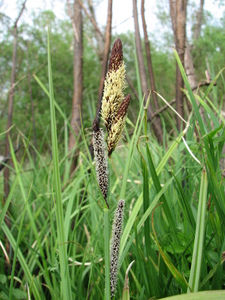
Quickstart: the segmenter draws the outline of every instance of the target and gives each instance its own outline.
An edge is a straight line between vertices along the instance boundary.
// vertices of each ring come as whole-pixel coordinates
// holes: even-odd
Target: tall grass
[[[118,286],[115,299],[122,299],[125,276],[128,266],[135,260],[129,272],[129,291],[126,286],[126,299],[148,299],[152,297],[160,298],[174,296],[170,299],[223,299],[225,278],[224,267],[225,236],[224,223],[225,209],[224,180],[220,167],[225,138],[224,121],[218,105],[210,100],[213,89],[213,82],[206,91],[196,96],[192,92],[176,51],[175,55],[185,82],[187,100],[191,102],[193,109],[184,131],[172,137],[165,133],[165,142],[167,148],[159,146],[151,133],[146,118],[146,109],[141,102],[136,124],[127,121],[126,139],[113,154],[109,162],[110,180],[109,211],[105,206],[97,181],[88,149],[90,135],[82,133],[82,141],[78,144],[79,152],[78,164],[73,177],[69,178],[70,160],[68,154],[68,131],[71,127],[68,120],[54,99],[51,69],[50,43],[48,39],[48,59],[49,91],[36,75],[35,78],[46,95],[46,101],[50,101],[51,129],[45,128],[42,144],[52,135],[51,145],[52,157],[42,152],[42,145],[35,149],[29,139],[19,132],[24,147],[23,160],[19,163],[13,153],[13,147],[11,142],[11,149],[13,164],[11,175],[11,187],[9,195],[0,212],[1,229],[12,247],[9,258],[11,262],[9,276],[5,274],[5,258],[1,255],[0,274],[0,299],[99,299],[110,298],[109,265],[109,234],[115,208],[119,199],[125,199],[124,228],[120,246]],[[64,152],[60,151],[57,139],[57,121],[55,110],[60,113],[56,115],[65,121],[64,136]],[[11,220],[11,230],[7,227],[5,220],[6,214]],[[205,109],[205,122],[199,112],[200,105]],[[32,151],[36,151],[37,161],[34,166]],[[222,71],[216,77],[216,81],[221,79]],[[4,249],[4,237],[1,233],[1,239]],[[168,122],[173,122],[171,116]],[[173,111],[167,110],[172,115]]]
[[[56,214],[57,234],[57,239],[59,246],[59,261],[60,265],[61,287],[61,298],[70,300],[72,297],[71,289],[69,272],[68,268],[67,247],[67,240],[65,240],[65,226],[66,226],[65,222],[68,221],[64,219],[64,214],[63,209],[61,188],[61,184],[59,168],[59,158],[58,149],[57,134],[55,113],[54,94],[53,90],[52,73],[51,65],[50,46],[50,36],[48,33],[48,66],[49,88],[50,104],[51,126],[52,145],[53,167],[53,194],[52,194],[55,207]]]

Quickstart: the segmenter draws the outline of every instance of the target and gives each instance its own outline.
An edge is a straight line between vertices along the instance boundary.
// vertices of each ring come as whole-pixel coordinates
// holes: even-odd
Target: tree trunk
[[[99,88],[98,98],[98,102],[96,112],[96,119],[99,124],[100,118],[101,102],[103,94],[104,86],[104,82],[107,71],[108,60],[109,56],[110,48],[111,37],[112,17],[112,0],[108,0],[108,4],[107,23],[105,35],[105,43],[103,61],[102,66],[102,70]]]
[[[172,25],[172,27],[174,35],[174,40],[176,46],[176,25],[177,21],[176,12],[176,1],[178,0],[169,0],[170,8],[170,14]]]
[[[140,36],[138,20],[137,4],[137,0],[133,0],[133,14],[134,20],[135,34],[135,38],[136,50],[138,62],[139,72],[141,84],[142,92],[145,98],[145,104],[148,97],[148,87],[147,78],[145,70],[144,61],[141,44],[141,40]],[[154,132],[158,141],[161,142],[162,130],[162,129],[158,124],[154,122],[152,124]],[[150,121],[152,120],[153,110],[151,104],[149,103],[147,110],[148,120]]]
[[[141,4],[141,8],[142,22],[144,34],[145,45],[145,49],[147,58],[148,72],[149,73],[150,85],[152,90],[156,91],[156,88],[155,83],[153,70],[151,56],[150,43],[148,39],[147,28],[144,11],[144,4],[145,0],[142,0]],[[163,134],[161,120],[159,114],[158,114],[155,121],[154,121],[157,125],[157,127],[159,131],[159,135],[158,139],[162,145],[163,141]],[[154,103],[155,109],[156,110],[160,109],[159,108],[157,97],[157,96],[154,92],[152,95]]]
[[[181,62],[184,67],[185,42],[186,38],[186,8],[187,4],[186,0],[177,0],[176,5],[176,35],[175,41],[176,39],[176,48]],[[184,96],[182,91],[180,90],[185,87],[184,86],[184,82],[181,73],[179,69],[178,64],[176,64],[176,109],[179,114],[183,119],[184,115],[184,109],[183,100]],[[178,131],[180,131],[182,126],[182,122],[180,118],[177,115],[177,125]]]
[[[13,108],[14,94],[14,88],[16,77],[16,67],[17,47],[17,25],[20,18],[25,8],[25,5],[27,0],[25,0],[23,4],[19,14],[14,24],[13,31],[14,40],[13,43],[13,53],[12,60],[11,81],[11,85],[9,94],[8,111],[8,118],[6,132],[6,140],[5,153],[5,157],[8,157],[10,151],[9,144],[9,140],[10,132],[9,130],[12,125]],[[9,169],[7,166],[4,170],[4,187],[5,199],[6,199],[9,193]]]
[[[139,72],[141,84],[142,92],[143,96],[145,93],[145,99],[147,99],[147,93],[148,89],[147,78],[145,70],[144,61],[141,44],[141,40],[140,36],[138,19],[137,2],[137,0],[133,0],[133,14],[134,20],[135,34],[135,38],[136,50],[138,62]],[[150,105],[149,104],[148,111],[148,117],[151,121],[152,109]]]
[[[189,81],[191,87],[194,92],[197,88],[198,84],[197,80],[193,63],[191,55],[191,51],[190,46],[187,40],[186,41],[185,58],[185,64],[184,62],[186,74]]]
[[[70,132],[69,145],[69,151],[73,150],[75,145],[79,142],[81,125],[82,111],[82,102],[83,80],[83,52],[82,29],[82,14],[81,7],[78,0],[74,0],[74,20],[73,18],[74,25],[75,29],[76,27],[77,37],[75,34],[74,45],[74,89],[73,94],[72,113],[71,126],[74,132]]]
[[[191,52],[191,48],[186,38],[185,44],[185,48],[184,65],[187,76],[193,92],[195,92],[198,86],[198,84],[192,59]],[[170,0],[170,14],[171,16],[172,26],[174,34],[174,40],[176,45],[176,0]],[[194,35],[197,39],[199,37],[201,28],[204,0],[201,0],[201,5],[199,9],[199,15],[201,15],[202,16],[197,18],[198,30],[198,34],[195,33]]]
[[[198,87],[207,85],[208,84],[207,80],[206,82],[202,82],[198,84],[194,67],[192,59],[190,46],[186,38],[185,43],[185,45],[184,66],[186,73],[188,79],[193,92],[194,93],[197,91]],[[176,1],[179,1],[177,0],[170,0],[170,12],[172,24],[172,26],[174,34],[174,39],[176,44],[177,44],[176,40],[177,36],[176,37],[177,27],[177,20],[176,13],[177,15],[176,6]],[[198,26],[198,34],[195,33],[195,37],[198,38],[200,34],[202,19],[204,0],[201,0],[201,4],[200,6],[199,13],[202,17],[198,17],[197,24],[198,22],[197,28]],[[204,110],[202,106],[200,106],[200,116],[201,114],[203,120],[205,120],[204,114]],[[191,111],[192,107],[189,101],[187,101],[188,110]],[[198,132],[196,132],[197,137],[198,136]]]

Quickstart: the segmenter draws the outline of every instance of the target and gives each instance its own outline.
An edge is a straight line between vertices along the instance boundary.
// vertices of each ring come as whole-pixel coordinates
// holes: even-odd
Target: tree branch
[[[14,27],[17,27],[18,22],[25,8],[25,7],[27,0],[25,0],[23,4],[19,14],[14,24]]]
[[[70,6],[69,0],[67,0],[68,12],[68,14],[71,20],[72,25],[74,32],[75,40],[76,38],[77,42],[79,42],[79,38],[75,23],[73,14],[72,13]]]
[[[145,10],[144,6],[145,4],[145,0],[142,0],[141,3],[141,12],[143,29],[144,33],[145,49],[147,61],[148,71],[150,81],[150,85],[152,90],[156,90],[152,63],[151,56],[150,43],[148,38],[146,21],[145,20]],[[157,129],[156,133],[157,133],[156,137],[161,144],[163,143],[163,133],[161,119],[157,116],[156,120],[155,121],[156,124],[155,125]],[[152,96],[153,98],[154,106],[156,110],[159,109],[158,101],[157,96],[154,92]]]
[[[154,113],[152,116],[152,119],[156,117],[161,113],[167,109],[168,108],[170,107],[167,105],[165,105],[159,109],[155,112]],[[169,102],[169,103],[171,106],[176,103],[176,99],[174,99]]]
[[[83,4],[81,0],[78,0],[79,3],[82,8],[89,19],[93,25],[95,29],[99,34],[103,40],[104,42],[105,38],[102,33],[98,27],[98,26],[94,18],[89,14],[87,10]]]

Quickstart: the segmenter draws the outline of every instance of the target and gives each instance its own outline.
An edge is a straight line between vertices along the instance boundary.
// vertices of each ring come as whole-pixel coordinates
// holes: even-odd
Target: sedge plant
[[[105,267],[105,298],[108,299],[113,298],[115,294],[117,278],[119,255],[120,241],[122,230],[123,218],[123,214],[125,203],[124,199],[119,201],[114,217],[112,229],[112,235],[110,243],[110,256],[109,253],[109,221],[108,216],[109,204],[107,200],[109,185],[108,159],[112,154],[121,138],[125,124],[127,112],[131,97],[130,95],[124,96],[125,80],[125,67],[123,59],[122,43],[120,39],[118,38],[113,45],[110,58],[108,71],[105,79],[103,96],[102,100],[101,115],[108,133],[107,138],[107,153],[105,147],[104,134],[103,129],[100,129],[96,118],[93,123],[93,146],[97,177],[99,186],[105,201],[104,216]]]

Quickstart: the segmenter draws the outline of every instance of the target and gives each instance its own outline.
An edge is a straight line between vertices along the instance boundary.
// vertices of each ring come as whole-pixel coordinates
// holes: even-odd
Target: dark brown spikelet
[[[93,128],[93,132],[95,132],[95,133],[99,131],[99,125],[97,119],[94,119],[93,123],[93,127],[91,128]]]
[[[96,118],[93,122],[93,140],[92,138],[93,146],[95,163],[97,178],[99,186],[107,206],[109,209],[109,205],[107,201],[108,187],[108,167],[107,154],[104,139],[104,133],[103,131],[99,126],[97,121]]]
[[[121,118],[124,118],[127,113],[128,107],[131,99],[131,95],[129,93],[124,99],[121,104],[119,108],[115,119],[118,120]]]
[[[126,118],[127,112],[131,98],[131,96],[129,93],[124,99],[121,104],[118,110],[113,123],[110,129],[107,140],[108,148],[108,156],[111,157],[111,155],[115,149],[118,143],[121,138],[123,129],[124,129]]]
[[[122,234],[123,215],[124,213],[125,201],[121,199],[118,203],[118,205],[114,215],[114,219],[112,229],[112,237],[110,243],[110,277],[111,295],[111,299],[115,294],[116,286],[118,270],[119,253],[121,236]]]
[[[114,43],[112,49],[110,58],[109,63],[109,71],[108,69],[109,73],[111,70],[116,71],[118,70],[123,61],[123,57],[122,44],[121,40],[118,38]]]

